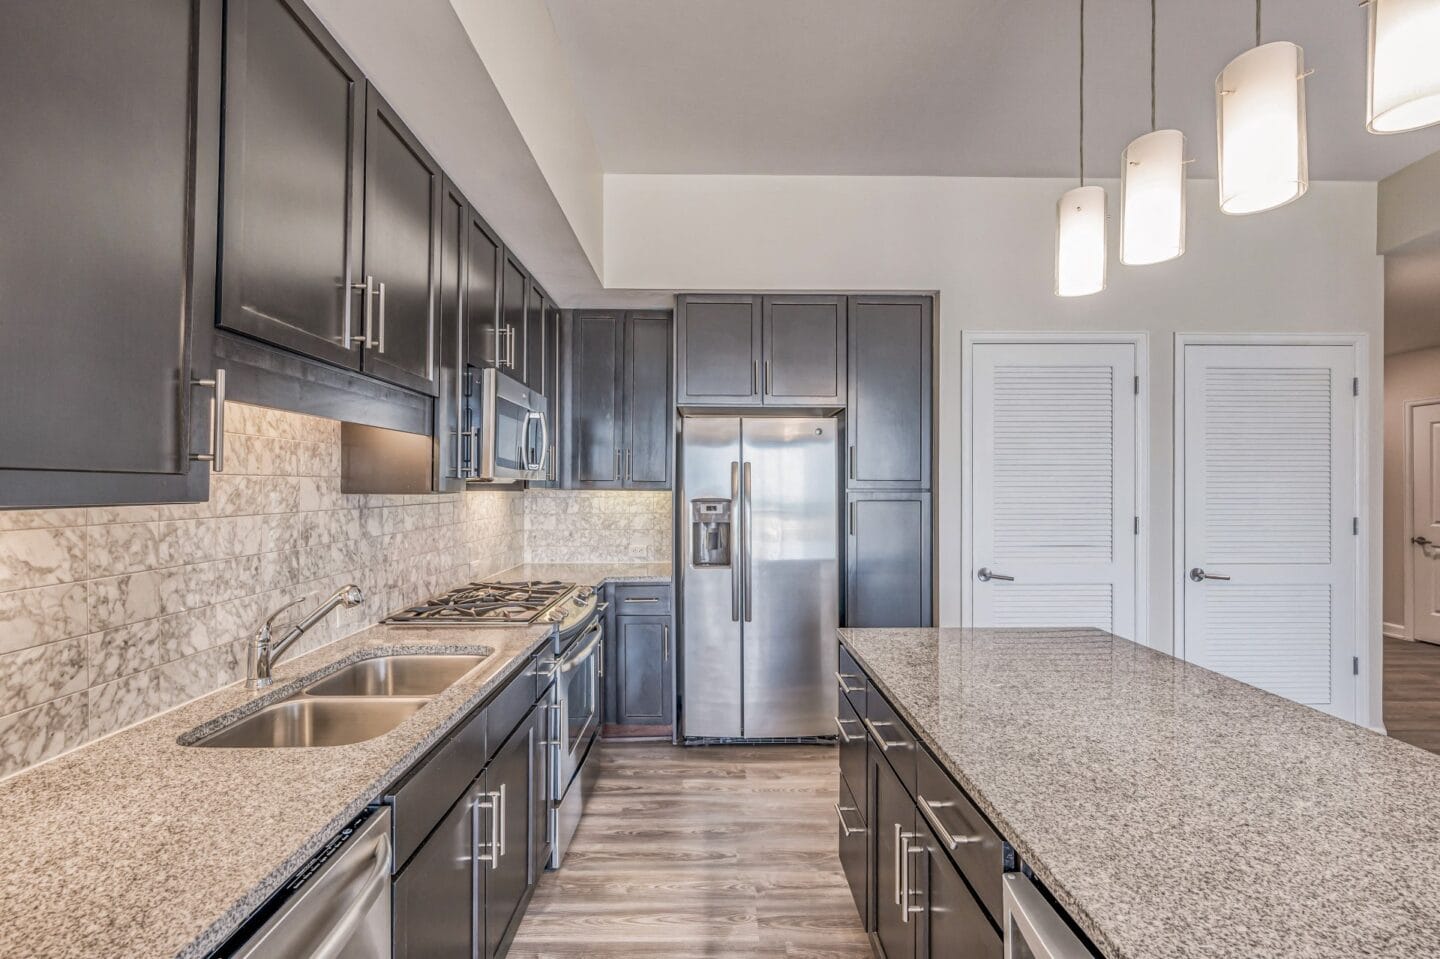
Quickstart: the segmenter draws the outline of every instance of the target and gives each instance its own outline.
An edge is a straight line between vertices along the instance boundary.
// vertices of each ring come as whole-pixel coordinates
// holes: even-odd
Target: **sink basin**
[[[486,656],[476,655],[423,654],[384,656],[359,661],[307,687],[304,691],[308,696],[404,697],[438,695],[485,660]]]
[[[427,698],[376,698],[374,699],[294,698],[267,707],[194,744],[201,747],[256,748],[336,746],[351,744],[378,737],[396,727],[426,704]]]

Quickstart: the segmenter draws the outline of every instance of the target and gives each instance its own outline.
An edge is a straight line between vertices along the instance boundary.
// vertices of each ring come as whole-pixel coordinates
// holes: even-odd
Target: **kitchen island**
[[[841,629],[838,637],[870,682],[989,820],[1107,959],[1310,957],[1415,957],[1440,955],[1440,913],[1432,904],[1440,878],[1440,757],[1097,630]]]

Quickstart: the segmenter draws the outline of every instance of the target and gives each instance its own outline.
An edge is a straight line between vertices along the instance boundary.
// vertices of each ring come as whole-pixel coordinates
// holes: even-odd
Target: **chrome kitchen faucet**
[[[250,642],[248,660],[246,685],[248,689],[262,689],[272,684],[272,665],[302,636],[339,605],[350,609],[364,601],[363,591],[357,584],[350,584],[340,588],[300,622],[289,624],[284,635],[277,641],[271,640],[275,621],[282,613],[303,602],[303,597],[286,604],[275,611],[264,622]]]

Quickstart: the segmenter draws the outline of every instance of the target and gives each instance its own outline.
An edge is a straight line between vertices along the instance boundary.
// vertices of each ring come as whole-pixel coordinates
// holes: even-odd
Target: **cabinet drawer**
[[[907,790],[913,795],[915,790],[916,760],[917,745],[914,734],[883,697],[873,689],[867,693],[865,725],[874,746],[885,758]]]
[[[523,669],[486,705],[488,740],[491,751],[499,748],[524,718],[536,701],[536,656],[530,656]]]
[[[865,929],[870,929],[868,910],[868,826],[861,812],[861,807],[842,775],[838,783],[836,808],[839,858],[858,911]]]
[[[916,757],[916,784],[914,793],[919,811],[977,895],[993,921],[998,923],[1002,915],[1002,877],[1004,866],[1003,842],[980,812],[932,757],[920,748]]]
[[[866,796],[867,744],[866,731],[855,708],[845,696],[838,696],[836,721],[839,744],[839,765],[842,776],[856,796]],[[868,819],[862,811],[861,818]]]
[[[667,584],[612,585],[613,612],[617,615],[659,615],[668,614],[671,609],[671,586]]]
[[[864,715],[867,695],[866,688],[868,684],[862,671],[848,650],[841,644],[838,655],[837,682],[842,692],[848,697],[854,708],[859,714]]]

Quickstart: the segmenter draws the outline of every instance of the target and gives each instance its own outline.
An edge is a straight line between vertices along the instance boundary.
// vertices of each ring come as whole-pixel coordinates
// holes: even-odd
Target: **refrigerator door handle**
[[[744,575],[743,594],[744,622],[748,623],[752,621],[752,553],[751,530],[752,484],[752,464],[747,460],[743,465],[743,525],[741,534],[744,542],[743,559],[743,571]]]
[[[740,596],[741,580],[739,569],[742,561],[740,550],[742,540],[738,534],[732,537],[730,570],[731,574],[731,617],[733,622],[739,622],[741,615],[741,600]],[[740,462],[731,460],[730,471],[732,513],[738,520],[740,516]]]

